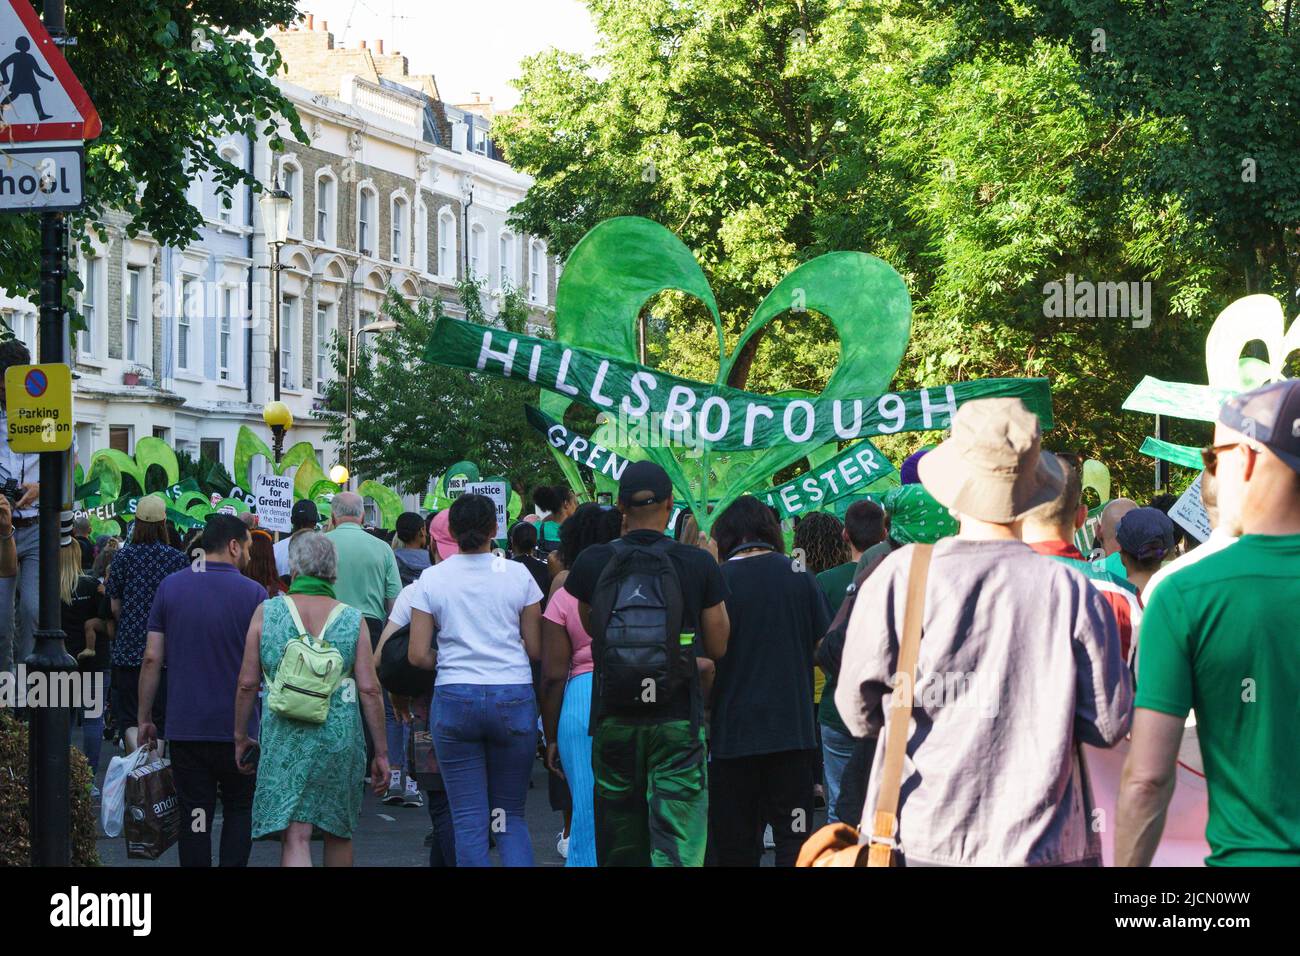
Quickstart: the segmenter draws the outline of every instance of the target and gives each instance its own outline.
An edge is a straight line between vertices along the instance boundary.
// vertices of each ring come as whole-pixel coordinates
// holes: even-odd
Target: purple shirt
[[[266,587],[244,576],[231,564],[208,560],[205,571],[188,567],[164,578],[157,590],[148,619],[148,631],[163,633],[167,675],[166,728],[168,740],[233,741],[234,700],[250,620],[267,596]],[[257,737],[258,715],[255,709],[248,732],[251,737]]]

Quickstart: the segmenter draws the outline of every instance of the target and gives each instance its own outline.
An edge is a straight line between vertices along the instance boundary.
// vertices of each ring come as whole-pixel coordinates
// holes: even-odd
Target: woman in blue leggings
[[[492,554],[491,548],[498,531],[494,502],[480,495],[461,495],[450,508],[449,527],[461,551],[423,572],[413,596],[408,658],[418,666],[437,670],[432,709],[432,737],[455,828],[456,863],[460,867],[489,866],[489,827],[505,866],[533,866],[532,846],[524,816],[524,806],[536,745],[537,708],[529,660],[540,657],[541,591],[525,566]]]
[[[573,811],[566,866],[574,867],[596,867],[593,794],[592,742],[588,732],[592,686],[591,638],[581,624],[577,599],[562,587],[568,573],[565,569],[554,578],[542,625],[542,670],[541,699],[548,768],[566,777],[572,799]],[[618,512],[595,504],[584,504],[560,526],[560,561],[567,570],[584,548],[620,537],[622,520]]]

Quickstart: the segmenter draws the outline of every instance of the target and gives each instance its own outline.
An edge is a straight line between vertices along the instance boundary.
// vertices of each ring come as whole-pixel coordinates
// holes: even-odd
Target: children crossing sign
[[[7,438],[12,451],[20,453],[63,452],[71,448],[73,423],[70,368],[65,364],[50,363],[38,365],[12,365],[5,373]]]
[[[0,100],[0,139],[12,143],[64,141],[82,141],[96,138],[101,132],[100,119],[88,96],[28,0],[0,0]]]
[[[84,141],[99,136],[102,125],[95,108],[57,46],[27,0],[0,0],[0,142],[8,148],[0,148],[0,211],[54,211],[78,209],[83,203]]]

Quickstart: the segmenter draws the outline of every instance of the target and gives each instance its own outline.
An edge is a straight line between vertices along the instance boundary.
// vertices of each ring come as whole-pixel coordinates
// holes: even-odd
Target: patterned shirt
[[[112,647],[112,665],[120,667],[141,667],[146,643],[148,617],[158,586],[165,577],[188,566],[188,561],[182,552],[159,542],[146,544],[130,544],[121,549],[110,566],[106,589],[107,597],[121,601],[117,632]]]

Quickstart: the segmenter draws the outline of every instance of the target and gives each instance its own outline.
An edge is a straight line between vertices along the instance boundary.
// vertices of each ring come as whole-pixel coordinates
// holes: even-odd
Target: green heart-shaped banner
[[[664,467],[704,528],[735,498],[797,461],[837,454],[836,443],[903,431],[944,428],[961,402],[994,395],[1020,397],[1039,415],[1045,429],[1052,425],[1050,393],[1045,379],[987,380],[893,394],[886,392],[909,341],[911,305],[905,282],[886,262],[861,252],[834,252],[799,265],[770,290],[728,354],[716,302],[692,252],[666,228],[642,218],[624,217],[602,222],[583,237],[569,256],[556,295],[555,342],[442,317],[435,326],[425,351],[426,361],[533,382],[544,388],[540,410],[561,423],[568,405],[576,400],[607,414],[607,433],[632,437],[626,446],[611,442],[605,447],[628,459],[642,454]],[[726,385],[729,375],[761,330],[780,315],[799,322],[815,313],[830,319],[840,341],[840,361],[821,394],[757,395]],[[637,364],[638,317],[652,297],[666,290],[677,290],[702,301],[711,316],[718,344],[718,375],[707,385]],[[583,487],[576,463],[555,446],[552,451],[575,491]]]

